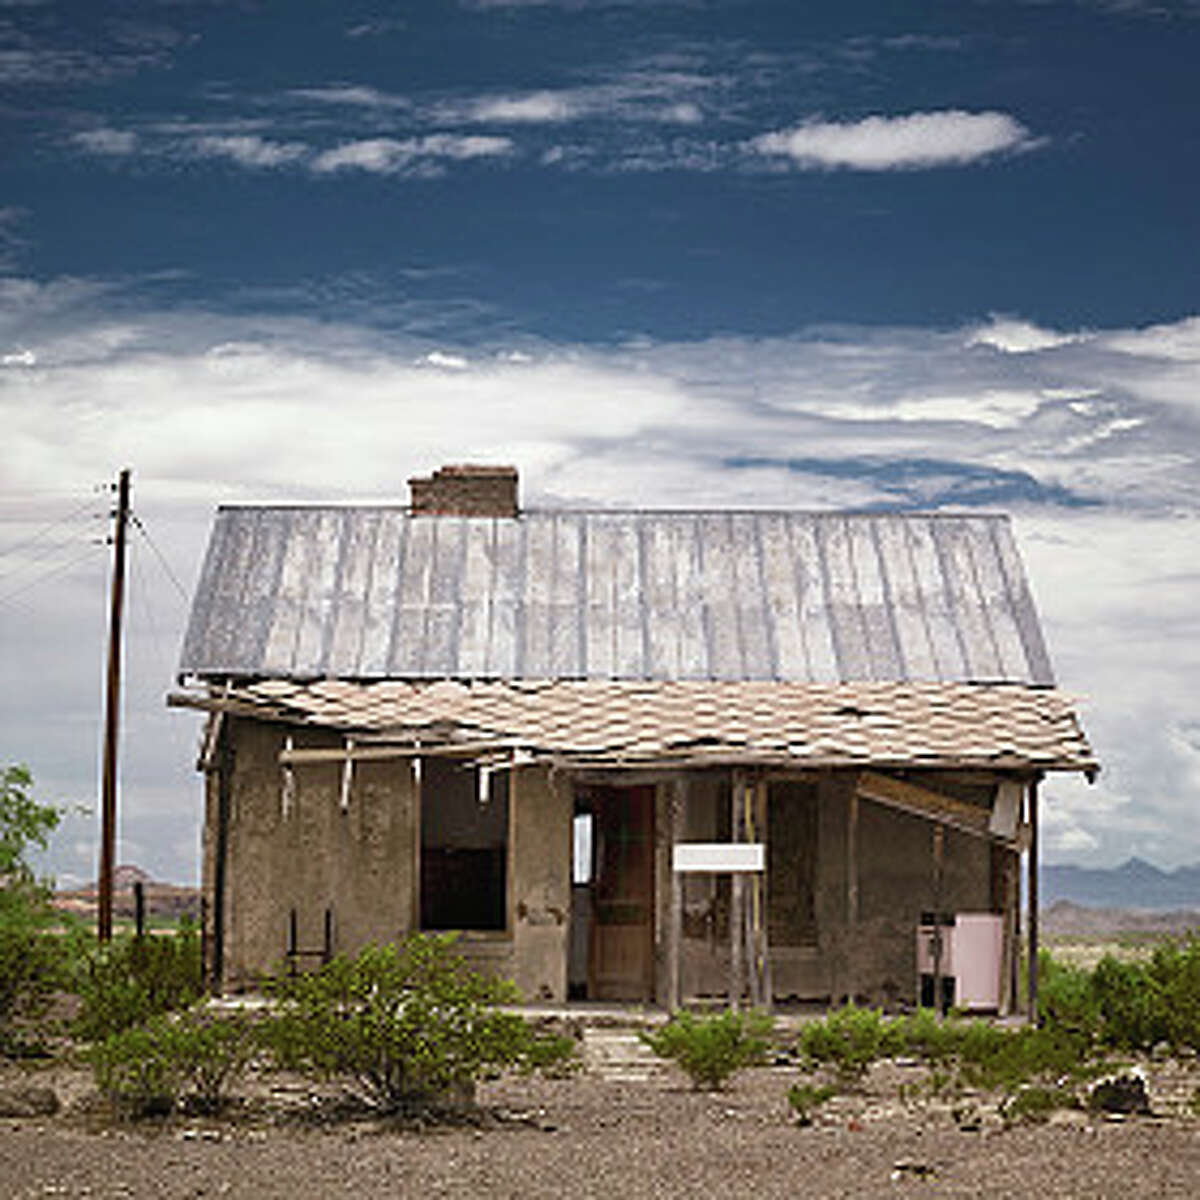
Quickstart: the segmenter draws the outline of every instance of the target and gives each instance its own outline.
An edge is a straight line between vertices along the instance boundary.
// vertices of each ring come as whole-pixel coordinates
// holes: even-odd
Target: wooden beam
[[[770,955],[769,922],[769,905],[770,885],[769,858],[768,785],[761,775],[755,783],[755,801],[756,835],[764,845],[765,855],[764,869],[762,873],[754,877],[759,899],[759,927],[758,932],[762,979],[762,1006],[769,1012],[773,1005],[773,974]]]
[[[745,932],[744,877],[742,873],[736,872],[731,876],[729,926],[730,942],[729,981],[729,1006],[734,1011],[740,1010],[744,979],[744,950]],[[730,802],[730,840],[736,842],[743,840],[742,823],[742,795],[745,785],[745,771],[735,768],[731,773]]]
[[[667,994],[665,999],[668,1012],[674,1013],[680,1007],[681,982],[683,903],[683,880],[680,873],[671,868],[670,875],[670,891],[666,954]],[[672,855],[683,834],[687,784],[684,776],[678,776],[669,782],[669,835]]]
[[[1038,862],[1039,849],[1038,826],[1038,779],[1030,782],[1028,790],[1028,822],[1030,833],[1030,844],[1028,854],[1028,888],[1029,924],[1028,943],[1028,1017],[1030,1024],[1036,1025],[1038,1021],[1038,982],[1039,921]]]
[[[873,801],[985,838],[991,836],[988,831],[990,811],[911,783],[872,771],[864,771],[858,777],[857,794]]]
[[[506,744],[489,742],[408,745],[402,746],[385,746],[363,745],[351,737],[344,748],[308,748],[282,749],[279,754],[279,763],[286,766],[375,761],[390,761],[419,758],[450,757],[465,757],[489,753],[508,753],[512,748]],[[509,764],[501,762],[493,765],[502,768]]]

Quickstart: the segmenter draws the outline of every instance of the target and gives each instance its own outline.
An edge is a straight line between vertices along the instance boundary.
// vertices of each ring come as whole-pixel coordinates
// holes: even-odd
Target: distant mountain
[[[1039,875],[1039,903],[1044,909],[1062,900],[1089,907],[1159,910],[1180,909],[1200,909],[1200,863],[1166,872],[1142,859],[1134,857],[1117,867],[1108,869],[1086,868],[1068,864],[1042,865]]]

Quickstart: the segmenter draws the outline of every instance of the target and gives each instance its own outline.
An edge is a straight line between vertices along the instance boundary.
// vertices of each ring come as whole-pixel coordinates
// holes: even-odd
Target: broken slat
[[[977,807],[917,785],[872,771],[866,771],[859,774],[857,789],[859,795],[888,806],[948,825],[980,837],[988,837],[989,810]]]

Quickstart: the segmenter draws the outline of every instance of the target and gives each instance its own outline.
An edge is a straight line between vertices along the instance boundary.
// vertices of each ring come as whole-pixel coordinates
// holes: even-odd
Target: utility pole
[[[106,683],[106,700],[102,774],[101,841],[98,888],[97,935],[101,943],[108,943],[112,937],[117,801],[117,757],[120,705],[121,652],[127,529],[130,506],[130,469],[120,471],[117,486],[117,506],[113,513],[115,528],[112,540],[114,547],[114,570],[112,586]]]

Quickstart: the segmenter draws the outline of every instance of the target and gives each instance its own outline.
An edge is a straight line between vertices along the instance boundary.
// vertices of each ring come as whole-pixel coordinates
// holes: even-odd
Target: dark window
[[[420,924],[424,930],[502,930],[507,927],[508,771],[490,772],[484,781],[475,765],[441,758],[422,760],[421,793]]]
[[[815,944],[817,935],[814,905],[814,887],[817,861],[818,799],[816,784],[802,781],[786,781],[771,783],[768,794],[768,836],[767,840],[768,934],[772,946],[797,946]]]

